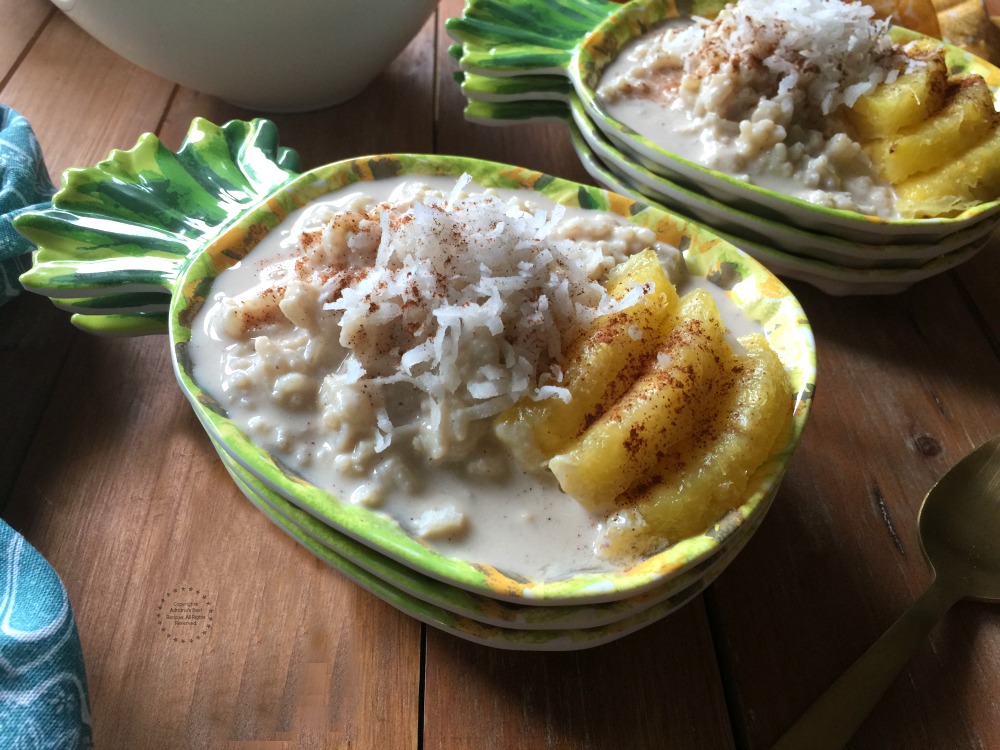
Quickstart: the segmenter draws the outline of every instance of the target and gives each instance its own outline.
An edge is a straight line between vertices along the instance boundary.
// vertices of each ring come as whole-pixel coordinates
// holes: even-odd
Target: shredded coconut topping
[[[760,80],[753,88],[760,92],[769,90],[772,97],[795,91],[802,92],[805,107],[818,109],[825,116],[843,105],[850,106],[863,94],[883,82],[894,80],[908,61],[893,44],[888,34],[888,21],[874,19],[875,11],[868,5],[840,0],[740,0],[725,6],[713,20],[695,17],[695,23],[680,29],[668,29],[658,40],[663,61],[699,79],[740,69],[753,71]]]
[[[611,298],[600,283],[608,269],[644,247],[659,246],[654,233],[611,214],[602,215],[602,229],[589,228],[590,238],[580,242],[581,220],[564,216],[565,209],[557,206],[550,210],[488,192],[465,193],[468,176],[447,193],[412,184],[386,201],[318,209],[303,219],[294,235],[294,258],[268,273],[269,288],[227,305],[233,330],[259,329],[283,318],[304,329],[339,329],[340,364],[326,377],[318,395],[327,404],[326,421],[331,424],[351,423],[344,411],[362,409],[375,433],[355,432],[341,443],[346,450],[361,442],[381,454],[400,436],[420,443],[420,452],[433,459],[459,460],[482,423],[524,397],[570,399],[562,380],[562,352],[596,317],[629,307],[650,291],[638,285],[618,300]],[[278,298],[277,310],[268,302]]]

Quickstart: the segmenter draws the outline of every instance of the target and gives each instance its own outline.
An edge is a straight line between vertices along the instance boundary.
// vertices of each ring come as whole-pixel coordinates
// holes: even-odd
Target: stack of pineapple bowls
[[[911,16],[892,16],[911,28],[880,19],[874,7],[844,0],[808,0],[796,3],[743,0],[725,7],[723,0],[635,0],[626,4],[596,0],[467,0],[463,15],[447,22],[461,71],[456,76],[468,101],[466,119],[493,126],[552,119],[566,124],[581,162],[596,182],[613,191],[700,222],[783,277],[805,281],[832,295],[891,294],[959,265],[998,239],[1000,216],[1000,69],[968,52],[913,30],[934,31]]]

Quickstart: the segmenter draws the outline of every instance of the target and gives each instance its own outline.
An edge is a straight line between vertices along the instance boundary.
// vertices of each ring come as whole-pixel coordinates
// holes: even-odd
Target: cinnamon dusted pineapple
[[[664,271],[653,249],[645,249],[610,271],[606,288],[611,297],[622,301],[636,286],[648,289],[635,304],[597,319],[589,332],[571,345],[566,357],[563,383],[573,396],[568,402],[555,397],[538,401],[527,399],[499,414],[495,430],[521,464],[534,468],[542,466],[569,441],[584,431],[594,414],[601,412],[620,398],[637,375],[647,352],[661,340],[668,322],[675,314],[679,304],[677,292]]]
[[[566,493],[595,513],[606,516],[597,552],[610,559],[630,560],[706,530],[730,510],[741,504],[751,479],[785,435],[791,422],[792,400],[787,374],[763,335],[754,332],[740,338],[738,347],[730,346],[718,307],[708,292],[696,288],[678,299],[675,292],[661,297],[668,311],[655,326],[639,304],[616,314],[639,316],[636,323],[608,337],[608,315],[569,352],[566,369],[570,401],[519,402],[498,417],[497,434],[522,461],[535,468],[548,467]],[[613,296],[622,294],[627,284],[646,283],[657,277],[650,250],[627,261],[607,286]]]
[[[902,129],[924,121],[943,105],[948,79],[947,68],[942,48],[930,40],[915,43],[907,52],[909,57],[917,61],[914,69],[903,73],[891,83],[881,84],[860,97],[846,112],[847,119],[862,142],[889,137]]]
[[[929,40],[912,43],[906,52],[918,62],[915,68],[861,96],[845,114],[879,175],[894,186],[897,196],[897,209],[903,216],[930,217],[955,213],[979,203],[1000,198],[1000,115],[997,111],[994,93],[980,75],[948,75],[944,49]]]
[[[715,403],[699,430],[672,446],[648,480],[633,487],[616,500],[616,510],[605,524],[602,540],[604,554],[611,559],[649,552],[657,537],[675,541],[700,533],[745,500],[746,488],[790,427],[790,394],[781,361],[761,334],[751,334],[740,339],[743,350],[730,368],[731,385]]]
[[[993,110],[993,94],[980,76],[964,76],[950,80],[944,90],[942,104],[935,114],[899,130],[887,137],[871,141],[866,149],[870,157],[885,178],[897,185],[918,173],[930,171],[947,164],[960,161],[971,145],[983,142],[995,128],[1000,115]]]

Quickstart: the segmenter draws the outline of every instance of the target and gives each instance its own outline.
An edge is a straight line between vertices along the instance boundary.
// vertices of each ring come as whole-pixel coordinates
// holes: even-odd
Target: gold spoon
[[[909,659],[914,650],[954,603],[963,598],[1000,603],[1000,435],[996,435],[965,457],[949,470],[927,494],[917,518],[922,549],[936,574],[927,590],[810,708],[775,745],[773,750],[832,750],[844,746]]]

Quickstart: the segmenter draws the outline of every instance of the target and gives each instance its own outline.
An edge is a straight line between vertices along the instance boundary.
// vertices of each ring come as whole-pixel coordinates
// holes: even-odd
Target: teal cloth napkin
[[[58,575],[38,551],[4,521],[0,520],[0,750],[82,750],[93,747],[92,729],[81,644],[66,591]],[[21,288],[16,277],[30,266],[30,243],[14,230],[10,220],[18,213],[29,208],[46,206],[54,190],[42,159],[40,147],[27,120],[13,110],[0,105],[0,304],[17,294]]]
[[[6,523],[0,520],[0,748],[7,750],[82,750],[93,747],[92,729],[81,644],[66,591],[59,577],[38,551]]]
[[[44,164],[40,146],[27,120],[13,109],[0,105],[0,304],[16,296],[22,289],[17,277],[29,268],[31,244],[12,227],[12,218],[26,209],[46,207],[55,190]]]

